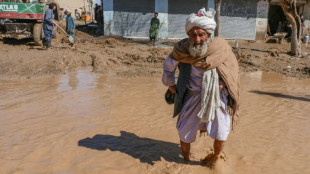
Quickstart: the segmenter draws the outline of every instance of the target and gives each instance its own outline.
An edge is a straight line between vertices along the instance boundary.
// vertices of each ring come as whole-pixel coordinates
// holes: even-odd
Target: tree
[[[300,17],[297,13],[296,6],[296,0],[280,0],[281,6],[284,13],[287,19],[290,23],[292,25],[291,44],[291,53],[292,55],[301,56],[301,22]]]
[[[214,0],[215,2],[214,1],[216,10],[215,19],[215,20],[217,24],[217,26],[214,33],[215,36],[220,36],[220,12],[222,1],[223,0]]]

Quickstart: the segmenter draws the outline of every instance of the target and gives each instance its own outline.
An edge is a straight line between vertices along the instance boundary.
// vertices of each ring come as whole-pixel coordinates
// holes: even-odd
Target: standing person
[[[292,26],[289,21],[288,23],[287,21],[286,25],[287,37],[287,38],[291,38],[292,30]]]
[[[279,21],[276,32],[278,33],[282,31],[282,23],[283,22]]]
[[[61,20],[64,19],[64,14],[63,10],[65,9],[61,8],[60,7],[59,16],[59,17]]]
[[[187,18],[185,26],[186,32],[189,37],[176,43],[171,54],[164,60],[162,81],[164,85],[169,86],[169,91],[175,95],[174,104],[174,112],[173,117],[178,116],[176,127],[179,135],[181,148],[185,163],[190,163],[190,143],[195,142],[197,131],[207,132],[210,137],[214,139],[214,153],[206,156],[202,161],[212,168],[215,167],[216,162],[223,156],[222,151],[226,140],[230,131],[231,115],[233,126],[238,115],[239,103],[239,69],[237,60],[229,44],[224,39],[217,37],[211,37],[216,27],[216,23],[213,18],[215,11],[210,11],[206,12],[204,8],[198,10],[198,14],[192,14]],[[175,73],[177,66],[179,69],[179,74],[176,86],[175,84]]]
[[[158,13],[156,12],[155,11],[154,16],[151,20],[151,25],[149,33],[150,40],[154,45],[156,40],[157,39],[159,27],[160,26],[160,22],[158,18],[156,17],[158,17]]]
[[[304,22],[305,20],[303,15],[301,14],[300,13],[301,27],[301,38],[303,35],[304,29],[305,27]]]
[[[51,46],[51,41],[54,36],[53,31],[54,26],[53,17],[53,12],[56,8],[56,4],[54,3],[50,3],[49,6],[48,10],[46,10],[44,17],[43,24],[43,28],[44,36],[45,36],[42,41],[43,42],[43,46],[46,46],[46,48],[50,48]]]
[[[270,36],[271,36],[271,31],[270,26],[271,25],[267,24],[267,37]]]
[[[97,22],[97,24],[99,20],[98,19],[99,16],[97,12],[99,8],[98,4],[96,2],[95,6],[95,10],[94,8],[95,14],[95,19]]]
[[[66,20],[68,12],[68,10],[65,10],[64,13],[64,20]]]
[[[75,9],[75,16],[76,20],[79,20],[79,15],[77,9]]]
[[[66,26],[66,31],[68,35],[72,37],[75,42],[75,27],[76,27],[74,19],[71,15],[73,13],[69,10],[67,11]],[[72,49],[75,49],[75,44],[73,43],[71,43]]]

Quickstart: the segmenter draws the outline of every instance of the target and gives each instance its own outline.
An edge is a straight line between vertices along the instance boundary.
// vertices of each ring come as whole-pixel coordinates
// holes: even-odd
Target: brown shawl
[[[232,121],[234,126],[236,120],[238,116],[239,106],[239,92],[240,86],[238,61],[237,60],[234,53],[232,51],[231,46],[227,42],[227,41],[221,38],[215,37],[209,43],[207,52],[204,56],[200,57],[191,57],[188,50],[190,45],[190,42],[188,38],[180,41],[174,45],[174,49],[170,55],[170,57],[183,63],[192,64],[197,67],[205,70],[209,70],[215,68],[216,68],[219,74],[226,84],[228,89],[228,91],[234,101],[234,105],[229,107],[232,109]]]

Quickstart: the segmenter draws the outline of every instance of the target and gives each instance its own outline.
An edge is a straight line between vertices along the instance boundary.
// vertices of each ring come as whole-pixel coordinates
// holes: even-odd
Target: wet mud
[[[164,95],[166,88],[162,85],[160,76],[148,77],[117,77],[113,75],[104,75],[84,70],[68,73],[60,76],[41,79],[4,79],[0,80],[0,156],[0,173],[109,173],[113,174],[124,173],[210,173],[269,174],[280,173],[284,174],[301,173],[309,173],[310,147],[308,143],[310,139],[309,129],[310,119],[309,115],[310,89],[310,81],[284,77],[274,73],[256,72],[241,73],[241,99],[240,118],[234,131],[230,135],[225,145],[224,152],[228,157],[228,161],[220,161],[213,171],[200,164],[200,160],[206,156],[212,149],[213,140],[206,136],[198,137],[196,142],[192,144],[191,159],[191,164],[184,164],[179,147],[179,141],[175,126],[176,120],[172,118],[173,105],[165,104]]]

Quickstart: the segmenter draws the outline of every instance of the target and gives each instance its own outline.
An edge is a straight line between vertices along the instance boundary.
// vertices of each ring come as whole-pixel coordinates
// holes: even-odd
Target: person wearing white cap
[[[201,161],[213,169],[217,160],[225,157],[222,152],[224,144],[228,137],[230,130],[231,116],[233,124],[238,115],[239,101],[239,71],[237,59],[231,49],[230,45],[223,39],[211,36],[216,27],[216,23],[213,18],[215,14],[214,10],[207,11],[203,8],[196,14],[191,14],[186,21],[185,28],[188,38],[182,40],[175,44],[172,53],[164,60],[162,81],[164,85],[168,86],[171,93],[175,94],[174,103],[174,112],[173,117],[178,116],[176,127],[178,131],[184,162],[190,163],[190,143],[195,142],[197,131],[207,132],[210,137],[214,139],[214,153],[207,156]],[[179,74],[177,84],[175,84],[175,71],[178,66]]]
[[[67,10],[66,26],[66,31],[69,36],[73,38],[73,42],[71,44],[72,49],[75,49],[75,43],[74,45],[75,37],[75,26],[76,28],[75,22],[73,17],[71,16],[72,12],[71,10]]]

